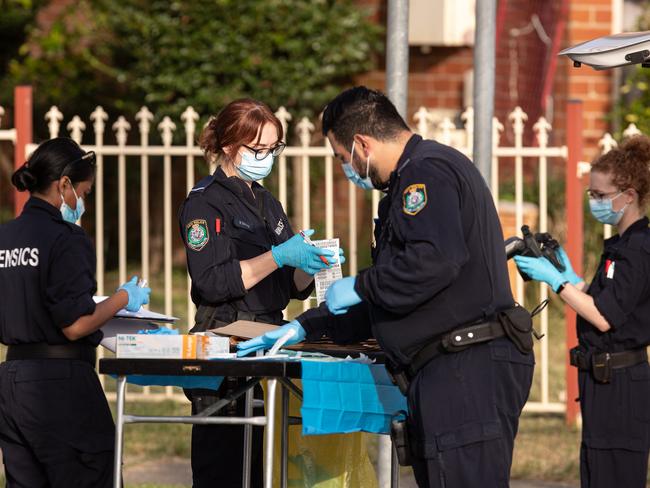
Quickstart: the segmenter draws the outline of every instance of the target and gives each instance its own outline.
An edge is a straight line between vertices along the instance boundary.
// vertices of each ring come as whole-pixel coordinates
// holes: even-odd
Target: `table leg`
[[[281,449],[281,488],[287,488],[288,474],[288,439],[289,417],[289,390],[281,385],[282,403],[282,414]]]
[[[126,376],[118,376],[117,381],[116,410],[116,431],[115,442],[114,465],[114,480],[113,484],[114,488],[121,488],[122,484],[122,462],[123,440],[124,418],[124,407],[126,387]]]
[[[266,417],[265,445],[264,452],[264,488],[272,488],[273,482],[273,465],[274,457],[273,453],[274,441],[274,430],[275,406],[277,379],[275,378],[269,378],[267,382],[267,398],[265,403]]]
[[[252,433],[253,426],[247,423],[244,427],[244,452],[243,459],[244,463],[243,470],[243,477],[242,484],[243,488],[250,488],[251,474]],[[244,415],[250,418],[253,414],[253,399],[254,385],[252,388],[248,389],[245,395],[245,410]]]

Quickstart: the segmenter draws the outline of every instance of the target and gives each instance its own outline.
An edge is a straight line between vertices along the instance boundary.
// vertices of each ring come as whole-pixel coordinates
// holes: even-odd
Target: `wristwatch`
[[[563,291],[565,287],[569,282],[568,280],[560,284],[556,290],[554,290],[557,295],[558,295]]]

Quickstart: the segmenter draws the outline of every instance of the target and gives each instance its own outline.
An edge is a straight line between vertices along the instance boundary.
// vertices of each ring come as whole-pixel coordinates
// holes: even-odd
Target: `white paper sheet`
[[[137,319],[158,322],[174,322],[180,320],[177,317],[169,316],[141,308],[138,312],[130,312],[125,309],[119,310],[114,317],[123,318]],[[107,296],[93,296],[95,303],[99,303],[107,299]]]
[[[320,305],[325,299],[325,294],[329,286],[335,281],[342,278],[342,271],[340,262],[338,260],[339,241],[338,237],[333,239],[316,240],[312,242],[318,247],[328,249],[334,251],[337,262],[333,265],[318,272],[315,276],[315,285],[317,297],[317,303]]]

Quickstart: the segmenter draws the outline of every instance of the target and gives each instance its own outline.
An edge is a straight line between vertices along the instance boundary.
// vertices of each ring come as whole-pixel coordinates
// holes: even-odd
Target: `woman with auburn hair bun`
[[[109,406],[94,369],[96,348],[104,335],[99,329],[122,308],[135,312],[149,301],[150,289],[138,286],[136,277],[121,286],[114,295],[97,304],[92,300],[97,288],[94,274],[96,258],[92,243],[82,228],[76,224],[84,213],[85,201],[93,185],[95,173],[95,153],[84,151],[73,139],[59,137],[42,143],[12,177],[12,184],[20,191],[27,191],[31,194],[20,216],[0,227],[0,342],[8,346],[6,360],[0,366],[0,442],[8,487],[91,488],[109,488],[113,486],[114,426]]]
[[[240,319],[283,325],[266,340],[275,340],[292,330],[293,336],[286,344],[298,343],[305,338],[305,333],[298,321],[284,322],[282,313],[292,298],[303,300],[309,297],[314,287],[313,275],[339,260],[344,261],[343,255],[308,245],[302,235],[294,233],[280,202],[258,182],[270,175],[275,158],[285,149],[282,124],[265,103],[251,99],[240,99],[230,103],[208,122],[200,137],[200,144],[208,161],[218,163],[216,171],[196,184],[181,207],[179,214],[180,231],[186,248],[188,270],[192,280],[191,297],[197,308],[193,333],[216,328]],[[240,425],[194,425],[192,431],[192,466],[194,487],[242,487],[244,436],[244,427]],[[243,379],[225,378],[219,390],[185,390],[191,400],[193,413],[200,412],[242,385]],[[262,429],[254,427],[251,487],[262,486]],[[244,401],[240,398],[218,413],[234,416],[244,416]],[[263,347],[251,347],[246,353]],[[304,230],[308,237],[314,230]],[[260,396],[259,386],[255,395]]]
[[[604,250],[595,277],[589,285],[575,273],[565,252],[561,249],[561,257],[566,269],[562,274],[545,258],[514,257],[518,267],[533,278],[547,283],[578,315],[577,329],[579,345],[570,352],[571,365],[579,369],[579,396],[583,421],[580,463],[581,484],[583,488],[607,488],[615,486],[630,488],[645,488],[648,471],[648,457],[650,446],[650,368],[646,349],[650,342],[650,230],[646,213],[650,199],[650,138],[636,135],[592,162],[588,193],[591,213],[596,220],[615,227],[618,234],[604,241]]]

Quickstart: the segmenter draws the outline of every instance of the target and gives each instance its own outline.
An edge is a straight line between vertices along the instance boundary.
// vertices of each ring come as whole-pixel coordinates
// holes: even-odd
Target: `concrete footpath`
[[[168,458],[163,460],[153,461],[146,461],[139,463],[127,460],[124,472],[124,480],[126,485],[149,484],[160,484],[183,487],[191,487],[191,472],[189,460],[184,458]],[[521,480],[513,480],[510,485],[511,488],[578,488],[578,484],[568,484]],[[418,488],[411,473],[407,475],[403,475],[400,480],[400,488]]]

